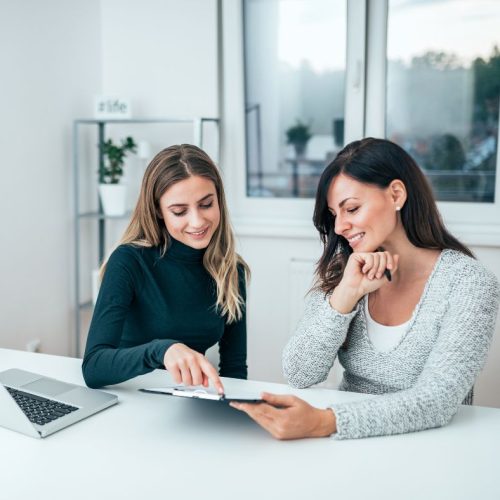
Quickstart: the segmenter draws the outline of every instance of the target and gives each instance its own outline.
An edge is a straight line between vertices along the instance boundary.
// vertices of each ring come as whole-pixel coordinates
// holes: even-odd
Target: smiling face
[[[382,247],[396,235],[404,232],[397,213],[396,207],[402,207],[406,198],[406,191],[402,182],[397,180],[393,181],[385,190],[375,185],[363,183],[340,173],[330,184],[327,196],[328,207],[335,219],[335,233],[346,238],[354,252],[374,252],[377,248]]]
[[[160,210],[168,232],[175,239],[195,249],[202,249],[207,247],[220,222],[220,212],[215,184],[210,180],[200,176],[192,176],[172,185],[159,199]]]

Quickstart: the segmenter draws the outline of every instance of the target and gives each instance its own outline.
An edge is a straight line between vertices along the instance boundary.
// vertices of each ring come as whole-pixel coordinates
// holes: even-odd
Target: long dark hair
[[[426,177],[411,156],[397,144],[384,139],[366,138],[361,140],[352,142],[343,148],[336,157],[325,169],[320,178],[317,191],[313,219],[314,224],[319,233],[324,246],[323,254],[317,264],[316,273],[316,288],[329,293],[340,283],[348,257],[353,252],[345,238],[335,233],[335,218],[328,208],[327,195],[331,182],[340,174],[346,175],[360,182],[377,186],[386,189],[392,181],[398,179],[402,181],[407,189],[407,199],[400,212],[402,224],[410,242],[417,247],[441,250],[446,249],[454,249],[472,257],[472,252],[446,230],[438,210],[431,187]]]

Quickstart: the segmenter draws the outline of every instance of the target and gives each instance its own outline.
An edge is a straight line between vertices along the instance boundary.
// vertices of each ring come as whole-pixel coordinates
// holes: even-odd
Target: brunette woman
[[[340,390],[375,395],[358,401],[333,403],[328,409],[318,409],[293,396],[263,395],[269,404],[257,405],[237,405],[275,436],[282,439],[333,435],[340,439],[406,433],[448,424],[461,404],[472,404],[474,383],[485,362],[495,326],[500,294],[498,280],[474,258],[470,250],[447,231],[440,217],[430,186],[422,172],[410,156],[399,146],[387,140],[367,138],[347,145],[324,171],[319,182],[313,220],[325,247],[317,267],[317,285],[308,298],[303,318],[283,353],[284,373],[292,387],[306,388],[325,380],[337,356],[344,369]]]

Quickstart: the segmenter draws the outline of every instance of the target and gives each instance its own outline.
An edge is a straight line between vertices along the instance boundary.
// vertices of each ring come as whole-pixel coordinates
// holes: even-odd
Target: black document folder
[[[218,401],[227,403],[232,402],[261,403],[262,401],[259,394],[239,391],[229,391],[224,394],[218,394],[215,390],[206,388],[183,386],[165,386],[167,387],[155,388],[147,388],[139,389],[141,392],[166,395],[188,398],[202,399]]]

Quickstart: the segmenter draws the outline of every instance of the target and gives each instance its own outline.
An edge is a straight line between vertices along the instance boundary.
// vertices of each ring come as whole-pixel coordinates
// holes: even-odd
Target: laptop
[[[0,426],[37,438],[43,438],[114,404],[118,402],[118,397],[108,393],[64,382],[34,373],[18,369],[10,369],[0,373]]]

